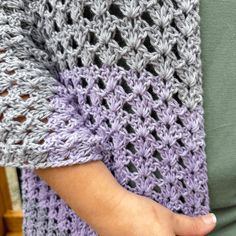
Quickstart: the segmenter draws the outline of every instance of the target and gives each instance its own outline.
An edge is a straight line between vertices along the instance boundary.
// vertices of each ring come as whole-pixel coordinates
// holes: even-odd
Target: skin
[[[101,236],[118,236],[122,235],[129,236],[205,236],[215,228],[216,223],[211,221],[212,215],[192,217],[181,214],[175,213],[153,200],[144,196],[139,195],[127,190],[119,184],[106,166],[101,160],[96,161],[92,161],[82,164],[77,164],[69,166],[52,168],[38,168],[33,171],[48,184],[71,208]],[[207,224],[205,220],[209,220]]]

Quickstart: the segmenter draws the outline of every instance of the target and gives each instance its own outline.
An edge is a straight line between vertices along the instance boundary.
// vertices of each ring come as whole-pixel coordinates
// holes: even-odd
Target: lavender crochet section
[[[190,215],[206,214],[209,210],[206,161],[204,150],[203,108],[199,103],[194,103],[194,108],[186,107],[178,96],[178,83],[174,78],[166,82],[146,71],[139,74],[131,70],[127,71],[118,66],[110,67],[104,66],[100,68],[95,66],[67,70],[60,74],[60,83],[66,85],[59,87],[57,94],[52,101],[55,110],[49,118],[48,124],[53,132],[46,139],[43,146],[49,153],[48,162],[57,162],[78,163],[98,159],[102,159],[121,185],[135,193],[147,196],[153,199],[174,211]],[[91,228],[70,210],[57,195],[29,170],[24,170],[26,210],[25,228],[36,227],[40,229],[40,225],[31,224],[34,219],[37,223],[37,217],[41,218],[44,214],[49,216],[50,230],[58,229],[62,232],[70,231],[72,235],[82,228],[87,232],[83,235],[92,235]],[[28,188],[32,188],[30,192],[26,192]]]

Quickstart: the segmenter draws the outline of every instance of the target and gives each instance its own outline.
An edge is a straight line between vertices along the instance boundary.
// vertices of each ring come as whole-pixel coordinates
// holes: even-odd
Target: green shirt
[[[214,236],[236,236],[236,0],[200,0],[201,31],[203,82],[203,90],[205,114],[206,148],[206,153],[208,165],[209,187],[210,201],[211,211],[216,214],[218,221],[216,229],[209,235]]]

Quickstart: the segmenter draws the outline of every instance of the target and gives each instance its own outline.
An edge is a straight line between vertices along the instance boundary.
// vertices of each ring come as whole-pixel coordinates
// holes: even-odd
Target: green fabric
[[[200,0],[201,32],[202,63],[203,75],[203,92],[205,116],[206,146],[206,152],[208,165],[209,187],[210,201],[211,211],[215,213],[218,219],[217,228],[209,235],[214,236],[236,236],[236,13],[236,0]]]

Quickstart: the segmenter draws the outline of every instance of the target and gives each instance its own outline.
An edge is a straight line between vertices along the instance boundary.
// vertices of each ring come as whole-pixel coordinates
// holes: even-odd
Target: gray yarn
[[[1,131],[0,144],[0,164],[22,167],[46,167],[47,163],[39,164],[47,160],[47,151],[40,148],[40,143],[48,134],[48,129],[41,120],[49,116],[51,108],[49,102],[52,98],[58,72],[78,66],[89,66],[93,64],[117,65],[140,72],[144,69],[161,78],[165,81],[170,81],[174,75],[175,89],[178,89],[178,98],[182,104],[193,110],[198,104],[202,104],[202,95],[200,61],[199,54],[200,50],[199,29],[198,1],[169,1],[141,1],[127,0],[105,1],[101,0],[85,1],[55,1],[51,0],[35,1],[2,0],[0,4],[0,22],[1,28],[0,45],[5,51],[0,54],[0,67],[1,75],[0,92],[8,91],[8,96],[0,96]],[[23,125],[13,119],[21,115],[26,116],[27,120]],[[31,94],[30,98],[23,102],[19,94]],[[14,71],[10,75],[3,71]]]
[[[0,125],[0,165],[20,167],[33,167],[48,155],[39,150],[39,142],[44,139],[48,132],[48,129],[43,121],[50,113],[49,101],[53,95],[51,89],[55,79],[49,71],[42,63],[48,59],[48,55],[43,51],[37,48],[31,39],[30,30],[32,23],[24,8],[24,1],[8,1],[2,0],[0,3],[0,26],[1,30],[0,39],[0,46],[1,50],[0,57],[0,76],[1,80],[0,85],[0,112],[1,116]],[[22,123],[18,121],[19,117],[25,118],[25,122]],[[22,99],[25,94],[30,97],[26,100]]]

